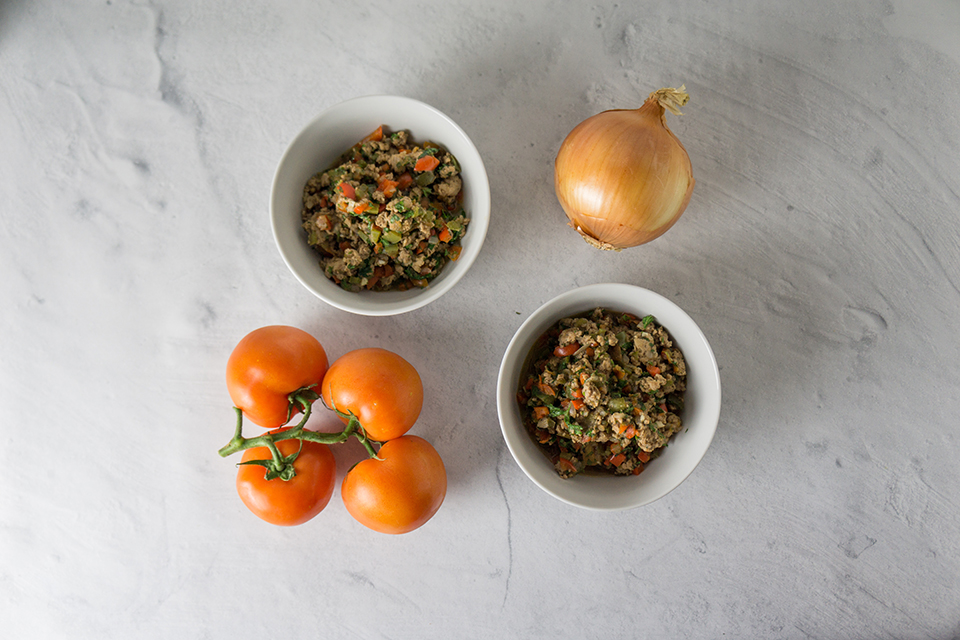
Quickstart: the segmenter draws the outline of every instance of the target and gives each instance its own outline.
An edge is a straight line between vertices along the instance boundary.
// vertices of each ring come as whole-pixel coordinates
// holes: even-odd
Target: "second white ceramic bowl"
[[[696,323],[678,306],[661,295],[633,285],[606,283],[582,287],[560,295],[537,309],[520,327],[509,344],[502,360],[497,385],[497,407],[502,433],[511,454],[527,476],[548,494],[571,505],[593,510],[621,510],[645,505],[664,496],[682,483],[693,471],[705,454],[715,434],[720,414],[721,394],[719,371],[712,349]],[[590,311],[598,306],[643,317],[653,315],[658,323],[666,329],[685,357],[688,373],[682,418],[685,426],[670,441],[664,452],[636,476],[593,475],[582,474],[569,479],[560,478],[552,464],[529,435],[522,421],[517,396],[522,367],[535,342],[545,331],[562,318]]]
[[[358,314],[372,316],[394,315],[414,310],[434,301],[452,288],[467,272],[480,252],[490,220],[490,192],[488,178],[482,158],[467,134],[450,118],[438,110],[420,101],[398,96],[366,96],[345,101],[326,110],[309,123],[290,144],[277,167],[272,188],[270,212],[273,234],[282,257],[291,272],[313,294],[335,307]],[[408,129],[416,142],[432,141],[442,145],[454,155],[460,164],[464,196],[464,208],[471,221],[462,240],[462,251],[458,260],[448,263],[427,288],[404,291],[376,292],[372,291],[348,292],[323,275],[317,254],[307,243],[301,224],[302,197],[305,184],[315,173],[325,170],[342,154],[381,124],[392,130]]]

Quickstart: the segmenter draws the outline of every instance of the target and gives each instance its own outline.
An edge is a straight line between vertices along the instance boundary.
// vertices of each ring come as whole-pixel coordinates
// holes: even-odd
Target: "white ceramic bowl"
[[[656,293],[633,285],[608,283],[585,286],[565,293],[544,304],[522,324],[507,347],[500,368],[497,387],[498,414],[504,438],[511,454],[528,477],[550,495],[575,506],[596,510],[620,510],[646,505],[664,496],[682,483],[693,471],[705,454],[713,438],[719,419],[721,396],[719,372],[713,352],[701,330],[687,314],[671,301]],[[590,311],[599,307],[630,313],[640,317],[651,315],[666,329],[685,357],[688,373],[682,418],[685,426],[670,441],[664,452],[636,476],[579,475],[569,479],[560,478],[545,455],[529,436],[523,424],[516,396],[524,362],[539,337],[561,318]]]
[[[490,192],[488,178],[481,156],[465,132],[447,116],[431,106],[409,98],[393,96],[367,96],[347,100],[324,111],[305,127],[290,144],[277,167],[272,188],[270,213],[274,238],[284,261],[297,279],[311,292],[334,307],[361,315],[376,316],[395,315],[419,308],[440,297],[460,280],[476,259],[485,238],[490,218]],[[408,129],[416,142],[432,141],[447,147],[461,165],[464,195],[464,207],[471,221],[462,240],[462,252],[458,260],[449,262],[427,288],[404,291],[372,292],[348,292],[327,278],[319,265],[319,257],[307,243],[301,224],[302,197],[305,184],[315,173],[327,169],[342,154],[381,124],[392,130]]]

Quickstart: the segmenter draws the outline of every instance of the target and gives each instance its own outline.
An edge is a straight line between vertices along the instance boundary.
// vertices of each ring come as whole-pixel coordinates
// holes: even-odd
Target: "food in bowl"
[[[529,434],[549,458],[561,478],[570,478],[585,471],[626,475],[638,475],[652,459],[656,458],[683,424],[681,416],[687,377],[686,361],[666,330],[650,315],[644,317],[597,307],[592,312],[566,317],[551,326],[536,342],[521,373],[517,397],[523,422]]]
[[[440,145],[432,142],[415,143],[406,129],[390,132],[382,125],[345,152],[330,168],[311,177],[304,186],[302,220],[308,244],[318,252],[320,266],[327,277],[348,291],[385,291],[427,287],[448,262],[460,258],[460,242],[470,222],[463,206],[463,192],[459,164],[454,156]]]

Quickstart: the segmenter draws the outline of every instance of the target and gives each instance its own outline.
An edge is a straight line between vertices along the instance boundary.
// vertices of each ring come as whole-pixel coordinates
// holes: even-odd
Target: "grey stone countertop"
[[[960,638],[960,105],[960,5],[954,0],[574,2],[438,2],[11,0],[0,2],[0,455],[0,618],[10,638],[634,638]],[[580,509],[551,498],[524,475],[503,443],[494,399],[498,365],[512,334],[535,308],[564,291],[596,282],[636,283],[670,298],[694,318],[714,348],[724,386],[721,418],[712,446],[686,483],[647,507],[611,513]],[[493,207],[487,242],[470,272],[448,294],[422,309],[392,317],[352,316],[315,298],[287,271],[271,236],[267,207],[273,173],[286,146],[304,125],[333,103],[368,94],[404,95],[431,104],[453,118],[476,143],[489,173]],[[216,455],[233,433],[234,415],[223,377],[227,356],[243,334],[265,324],[293,324],[318,336],[332,360],[356,347],[379,346],[397,351],[419,368],[427,398],[414,432],[433,443],[445,462],[450,483],[442,508],[424,527],[400,537],[374,533],[348,516],[338,490],[324,512],[300,527],[273,527],[250,515],[235,493],[235,461]],[[674,228],[650,244],[616,253],[596,251],[568,227],[553,189],[553,160],[564,137],[580,120],[609,108],[635,108],[654,89],[682,84],[692,100],[669,125],[689,151],[697,182],[689,207]],[[340,478],[357,458],[359,444],[335,450]]]

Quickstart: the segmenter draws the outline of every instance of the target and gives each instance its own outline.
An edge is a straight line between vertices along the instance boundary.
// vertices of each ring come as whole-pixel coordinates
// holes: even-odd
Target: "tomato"
[[[236,485],[239,496],[248,509],[262,519],[274,525],[287,526],[299,525],[311,519],[323,510],[330,501],[335,487],[336,473],[336,461],[328,445],[303,440],[302,448],[293,463],[296,474],[291,480],[266,479],[267,470],[261,465],[241,465],[238,470]],[[244,451],[242,461],[272,459],[268,447],[254,447]],[[277,447],[284,457],[297,452],[301,441],[291,439],[277,442]]]
[[[422,409],[423,397],[422,381],[416,369],[401,356],[381,348],[365,348],[349,352],[338,359],[331,365],[322,383],[322,396],[327,406],[343,413],[354,413],[369,438],[378,441],[386,441],[403,435],[414,425]]]
[[[288,423],[290,405],[288,395],[302,388],[314,385],[319,386],[328,368],[328,360],[324,348],[313,336],[297,328],[286,326],[268,326],[256,330],[244,337],[233,350],[227,364],[227,385],[232,401],[252,422],[269,429],[275,428]],[[300,406],[293,404],[294,413],[300,410]]]
[[[378,458],[370,458],[357,464],[348,472],[341,485],[341,493],[345,507],[354,518],[366,527],[382,533],[401,534],[417,529],[428,521],[438,510],[444,499],[447,486],[446,472],[441,458],[433,446],[425,440],[416,436],[407,435],[385,442],[378,452]]]

